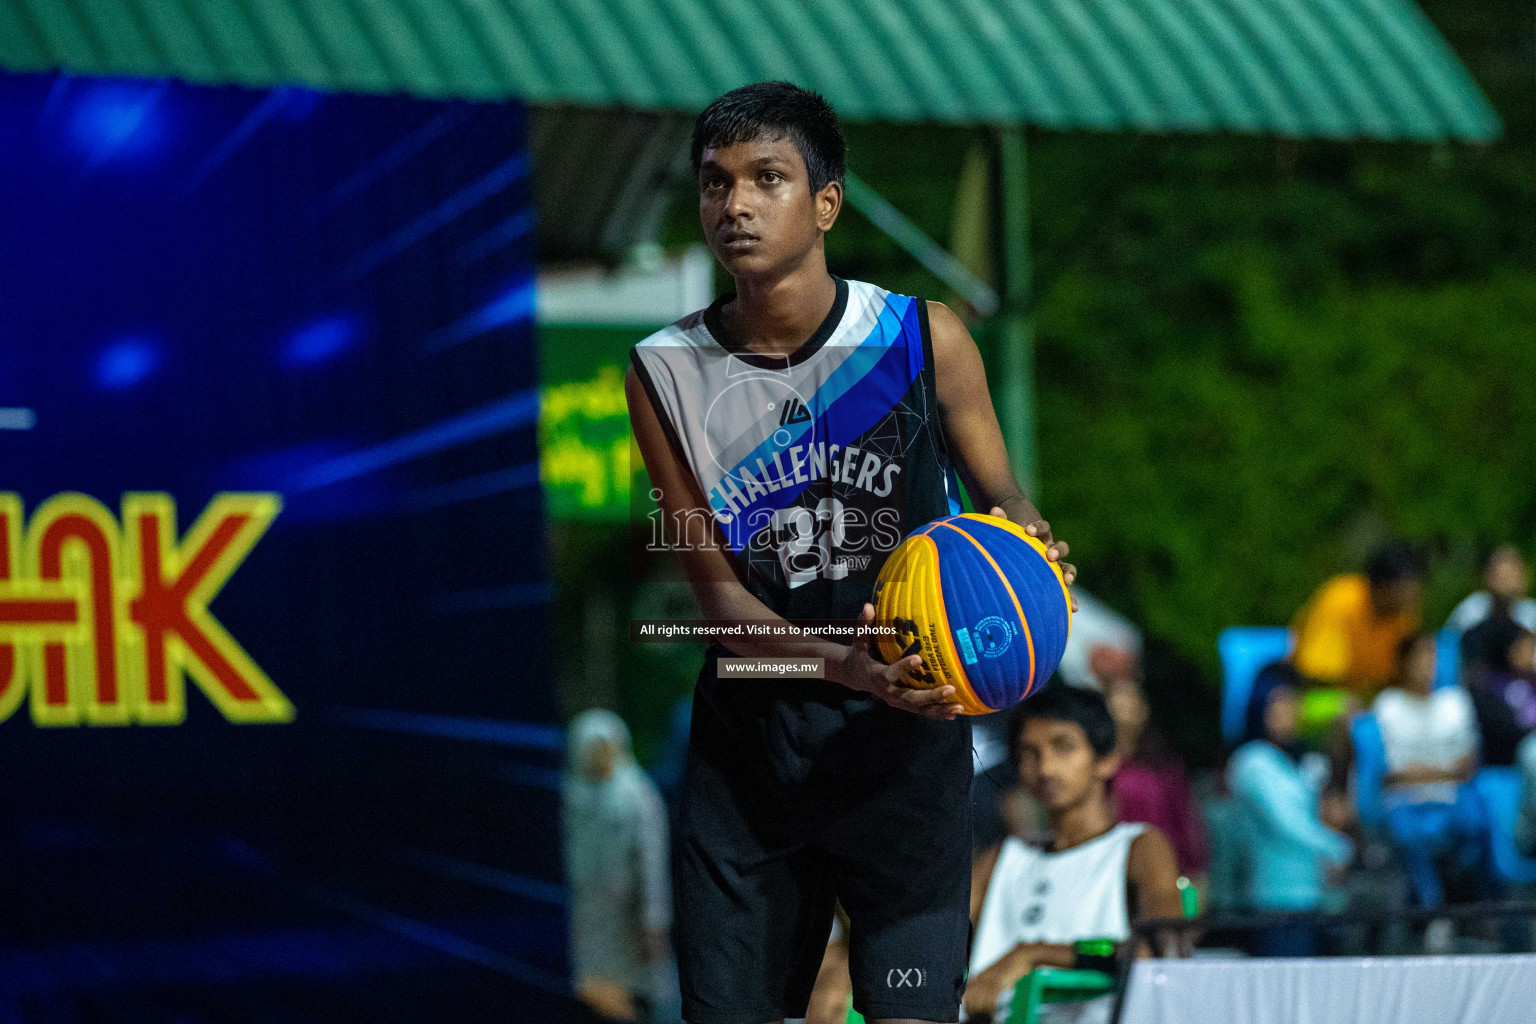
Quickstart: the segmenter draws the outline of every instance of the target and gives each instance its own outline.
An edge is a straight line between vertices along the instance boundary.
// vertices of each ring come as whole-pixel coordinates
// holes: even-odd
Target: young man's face
[[[734,277],[771,277],[795,268],[819,243],[834,221],[841,203],[841,186],[832,181],[820,192],[812,194],[805,162],[793,139],[762,137],[722,148],[705,148],[700,156],[699,203],[701,222],[708,246],[724,269]]]
[[[1529,583],[1527,568],[1519,551],[1511,546],[1500,549],[1491,557],[1485,572],[1485,586],[1496,599],[1511,604],[1525,596]]]
[[[1431,692],[1436,671],[1436,646],[1433,640],[1426,638],[1413,645],[1406,654],[1402,667],[1402,677],[1401,682],[1404,688],[1413,693],[1425,695]]]
[[[1417,610],[1421,606],[1423,590],[1423,581],[1415,577],[1409,577],[1389,583],[1372,585],[1370,589],[1372,604],[1377,614],[1384,617],[1393,616]]]
[[[1114,753],[1101,758],[1095,754],[1082,727],[1074,722],[1043,718],[1031,718],[1024,722],[1020,735],[1020,780],[1025,789],[1048,811],[1059,811],[1102,796],[1120,761]]]

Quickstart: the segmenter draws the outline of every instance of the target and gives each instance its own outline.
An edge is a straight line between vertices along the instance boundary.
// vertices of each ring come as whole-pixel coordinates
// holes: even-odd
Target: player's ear
[[[814,197],[814,202],[818,229],[824,233],[831,229],[837,218],[843,202],[844,194],[843,183],[834,180],[828,182]]]
[[[1121,767],[1122,759],[1118,750],[1096,759],[1095,772],[1099,779],[1105,782],[1111,780]]]

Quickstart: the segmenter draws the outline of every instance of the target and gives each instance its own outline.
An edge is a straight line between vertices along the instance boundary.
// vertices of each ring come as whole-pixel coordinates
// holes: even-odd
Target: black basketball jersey
[[[855,618],[888,555],[910,531],[933,519],[961,511],[957,483],[941,432],[926,302],[860,282],[836,279],[836,300],[824,323],[806,343],[789,355],[766,355],[730,347],[718,325],[720,301],[643,340],[632,352],[633,362],[678,458],[692,472],[739,565],[748,589],[771,609],[788,619]]]

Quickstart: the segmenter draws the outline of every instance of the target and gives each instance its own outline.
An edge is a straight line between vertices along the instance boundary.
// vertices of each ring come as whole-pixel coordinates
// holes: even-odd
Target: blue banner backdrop
[[[521,106],[187,86],[178,82],[0,75],[0,772],[0,1020],[562,1020],[565,965],[556,811],[560,741],[546,639],[549,595],[537,462],[532,199]]]

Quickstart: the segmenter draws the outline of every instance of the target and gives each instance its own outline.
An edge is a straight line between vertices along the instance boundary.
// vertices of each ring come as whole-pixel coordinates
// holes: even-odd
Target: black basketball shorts
[[[891,1017],[958,1022],[969,944],[971,732],[969,719],[934,722],[821,680],[715,679],[708,663],[695,696],[690,742],[674,845],[675,932],[687,1024],[756,1024],[804,1015],[829,937],[837,900],[850,919],[850,963],[855,1007],[868,1018]]]

